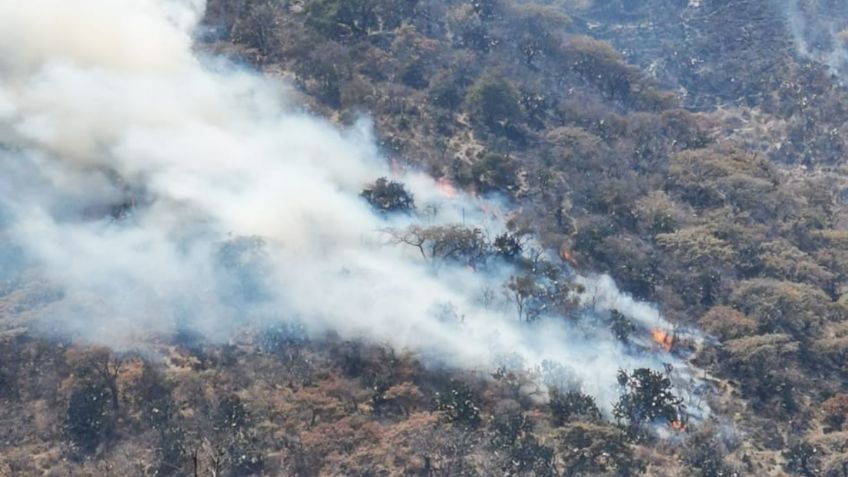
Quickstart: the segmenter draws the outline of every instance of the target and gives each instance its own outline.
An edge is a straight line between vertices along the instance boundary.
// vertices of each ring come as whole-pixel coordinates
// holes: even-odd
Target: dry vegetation
[[[658,23],[681,14],[680,2],[653,0],[630,10],[618,2],[499,0],[210,0],[204,47],[293,79],[310,110],[345,123],[365,112],[373,118],[385,155],[477,192],[501,192],[520,211],[519,220],[549,248],[566,251],[584,269],[611,273],[626,291],[656,303],[675,323],[698,324],[713,336],[695,358],[714,383],[711,417],[680,430],[661,374],[623,374],[622,397],[613,417],[603,418],[589,396],[534,388],[539,376],[459,374],[423,368],[412,355],[332,338],[307,340],[293,324],[243,337],[226,346],[204,344],[184,335],[151,354],[116,356],[106,350],[36,339],[20,331],[0,336],[0,475],[607,475],[704,476],[755,475],[848,476],[848,220],[844,162],[848,138],[848,95],[823,67],[797,57],[779,15],[764,1],[702,2],[702,10],[686,10],[688,31],[637,26],[652,11]],[[382,182],[363,192],[381,210],[409,209],[401,184]],[[434,258],[449,231],[411,230],[397,240],[427,243]],[[4,308],[14,305],[16,285],[0,284]],[[671,437],[660,440],[651,421]],[[660,69],[647,73],[652,58]]]

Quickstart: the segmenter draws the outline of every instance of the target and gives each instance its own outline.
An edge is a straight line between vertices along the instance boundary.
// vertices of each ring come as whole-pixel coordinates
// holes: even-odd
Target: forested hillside
[[[848,9],[838,1],[804,2],[792,9],[777,0],[209,0],[194,49],[207,62],[218,56],[291,85],[290,102],[341,127],[371,120],[380,153],[398,170],[425,171],[448,193],[490,198],[507,211],[507,232],[492,238],[473,228],[410,229],[389,234],[393,245],[418,247],[424,259],[451,261],[475,272],[500,259],[517,271],[507,287],[525,327],[551,308],[571,318],[577,305],[562,267],[583,275],[609,274],[623,291],[655,306],[673,326],[652,345],[655,353],[690,365],[698,402],[687,401],[671,370],[619,367],[619,399],[609,404],[569,383],[559,368],[468,370],[433,365],[413,351],[328,333],[316,338],[293,320],[214,341],[186,329],[152,344],[146,353],[112,350],[73,339],[28,331],[27,315],[51,293],[23,271],[0,284],[0,475],[297,475],[765,476],[848,477],[848,74],[837,53],[848,47]],[[412,214],[415,199],[401,183],[376,178],[363,189],[362,198],[383,214]],[[613,308],[593,325],[608,328],[622,346],[640,347],[638,326]],[[221,252],[240,266],[263,260],[260,242],[233,241]],[[827,43],[810,35],[815,21],[832,31]],[[109,211],[118,217],[138,206],[134,198]],[[540,250],[534,260],[526,258],[532,242]]]

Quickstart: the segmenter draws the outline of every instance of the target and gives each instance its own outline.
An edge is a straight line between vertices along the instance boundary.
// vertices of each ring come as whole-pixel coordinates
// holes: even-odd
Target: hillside
[[[180,42],[166,43],[145,63],[103,63],[69,75],[61,62],[31,73],[27,61],[0,63],[14,113],[4,114],[4,90],[0,88],[0,152],[6,162],[0,195],[0,475],[245,475],[819,476],[848,477],[848,56],[848,9],[838,1],[729,0],[209,0],[189,50],[200,64],[164,61]],[[78,87],[102,109],[41,93],[40,85]],[[63,127],[58,135],[43,120],[55,113]],[[54,166],[51,153],[73,164]]]

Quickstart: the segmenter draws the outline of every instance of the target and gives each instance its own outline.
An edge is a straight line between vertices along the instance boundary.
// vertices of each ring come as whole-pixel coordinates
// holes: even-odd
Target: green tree
[[[596,421],[601,419],[601,414],[593,397],[578,391],[561,392],[553,388],[550,392],[549,405],[555,425],[561,426],[574,419]]]
[[[466,96],[466,107],[473,121],[487,128],[498,135],[516,135],[519,126],[523,121],[523,113],[520,105],[518,92],[511,84],[501,78],[490,75],[484,75],[471,86]]]
[[[666,374],[645,368],[639,368],[630,373],[620,369],[618,378],[624,392],[614,406],[613,414],[620,423],[626,424],[631,433],[639,433],[643,424],[659,421],[669,424],[682,422],[685,418],[685,407],[682,400],[673,393],[671,381]]]
[[[110,389],[101,381],[85,379],[82,383],[74,387],[71,393],[64,419],[63,428],[64,435],[71,443],[74,449],[83,456],[93,454],[100,445],[108,440],[114,430],[114,421],[110,404]]]

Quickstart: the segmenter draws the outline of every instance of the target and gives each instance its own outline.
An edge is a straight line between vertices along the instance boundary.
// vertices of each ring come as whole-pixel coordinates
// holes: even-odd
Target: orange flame
[[[674,341],[674,337],[668,333],[660,329],[652,329],[651,334],[652,340],[657,344],[661,346],[665,352],[670,352],[672,348]]]
[[[453,199],[452,198],[456,197],[457,193],[455,188],[451,182],[447,177],[442,177],[437,180],[437,187],[443,196]]]
[[[560,250],[560,258],[565,261],[571,265],[575,268],[579,267],[577,260],[572,256],[564,245]]]
[[[683,422],[678,420],[674,420],[669,423],[670,427],[674,430],[679,431],[681,432],[686,430],[686,426]]]

